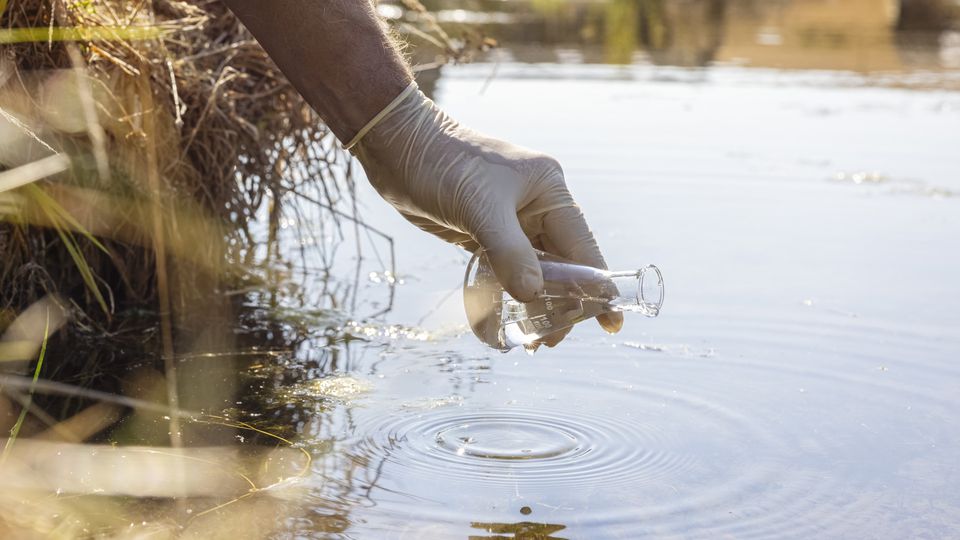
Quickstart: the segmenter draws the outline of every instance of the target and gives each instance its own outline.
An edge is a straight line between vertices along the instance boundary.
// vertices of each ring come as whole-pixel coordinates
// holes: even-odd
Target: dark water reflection
[[[467,538],[470,540],[514,539],[523,540],[567,540],[553,534],[565,529],[563,525],[529,522],[524,522],[506,524],[500,523],[472,523],[471,527],[485,531],[488,535],[472,535]]]
[[[960,64],[960,9],[951,0],[849,0],[842,2],[825,2],[821,0],[792,0],[773,2],[750,0],[611,0],[603,2],[553,1],[483,1],[437,0],[427,3],[453,35],[467,28],[495,37],[502,46],[487,56],[490,61],[537,63],[570,63],[645,64],[690,67],[734,65],[780,69],[841,70],[861,73],[957,70]],[[425,46],[413,48],[415,62],[430,63],[436,50]],[[388,4],[381,9],[388,16],[417,20]],[[437,71],[421,75],[422,84],[430,89]]]

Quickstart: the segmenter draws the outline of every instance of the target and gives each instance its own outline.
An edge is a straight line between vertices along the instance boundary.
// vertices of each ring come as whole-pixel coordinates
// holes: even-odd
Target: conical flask
[[[609,312],[637,312],[649,317],[657,317],[665,295],[662,276],[657,266],[649,265],[634,271],[607,271],[572,262],[548,253],[537,251],[544,280],[544,289],[533,302],[521,303],[512,298],[497,281],[485,253],[481,250],[474,254],[467,267],[464,284],[464,301],[467,317],[474,334],[486,345],[505,352],[519,345],[530,346],[537,340],[555,332],[571,327],[581,321]]]

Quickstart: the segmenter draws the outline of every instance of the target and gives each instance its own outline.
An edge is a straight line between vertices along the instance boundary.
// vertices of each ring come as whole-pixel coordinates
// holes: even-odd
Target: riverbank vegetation
[[[320,280],[331,272],[333,252],[326,252],[339,227],[350,226],[389,245],[390,238],[364,225],[354,197],[354,175],[348,155],[232,14],[217,0],[131,2],[115,0],[0,0],[0,373],[0,478],[0,535],[74,537],[113,533],[130,523],[145,523],[134,532],[169,535],[189,524],[209,533],[209,518],[244,500],[245,524],[278,506],[254,496],[291,481],[309,469],[309,455],[293,449],[277,430],[254,426],[235,405],[240,387],[251,383],[237,373],[253,364],[270,373],[270,360],[294,349],[309,321],[335,338],[345,319],[325,316],[323,308],[344,311],[350,288],[324,289],[304,317],[291,317],[280,295],[293,287],[279,237],[291,230],[315,251],[310,267]],[[418,23],[403,23],[400,31],[437,46],[436,61],[463,60],[468,49],[489,46],[489,41],[453,39],[436,25],[419,2],[406,3]],[[144,515],[142,497],[163,501]],[[133,495],[138,503],[114,499]]]

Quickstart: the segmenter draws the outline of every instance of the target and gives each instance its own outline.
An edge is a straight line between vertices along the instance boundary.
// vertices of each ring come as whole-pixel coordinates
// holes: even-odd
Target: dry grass
[[[333,136],[219,0],[0,0],[0,433],[0,446],[0,537],[260,537],[281,524],[294,479],[307,473],[311,456],[290,449],[290,442],[249,424],[210,413],[235,402],[239,359],[264,356],[236,342],[237,306],[253,291],[276,310],[284,272],[278,230],[305,219],[335,228],[347,221],[358,236],[377,237],[390,244],[389,269],[394,272],[391,238],[365,225],[357,212],[350,161]],[[450,38],[415,0],[407,2],[423,25],[402,24],[401,30],[438,46],[437,62],[460,61],[492,42],[476,35]],[[268,339],[257,333],[261,349],[294,350],[298,338],[267,320]],[[323,291],[338,305],[348,305],[352,290]],[[318,273],[331,272],[333,253],[320,255]]]
[[[291,191],[314,189],[332,207],[344,198],[346,182],[335,177],[346,165],[346,158],[324,126],[273,65],[271,61],[219,1],[177,2],[25,0],[9,3],[0,24],[3,29],[33,29],[26,42],[3,44],[5,58],[0,68],[3,139],[8,140],[0,162],[9,169],[51,155],[69,155],[71,167],[40,187],[50,198],[22,197],[17,201],[36,225],[42,218],[50,224],[51,202],[82,207],[90,218],[84,225],[97,231],[109,249],[101,249],[95,243],[25,231],[21,222],[0,232],[0,249],[7,255],[0,271],[3,307],[19,310],[57,288],[73,297],[81,289],[88,295],[76,307],[97,304],[108,314],[128,303],[142,305],[156,299],[156,245],[159,238],[172,255],[200,261],[205,273],[221,278],[227,263],[242,263],[250,222],[272,202],[270,212],[277,215]],[[189,304],[195,291],[182,277],[195,274],[192,268],[173,277],[180,289],[171,300],[174,306]],[[154,210],[160,210],[161,228],[150,226]],[[52,243],[76,249],[51,249]]]
[[[306,194],[333,210],[344,204],[352,182],[345,153],[258,46],[218,1],[178,2],[23,0],[3,5],[0,27],[0,356],[0,426],[10,434],[3,442],[0,532],[18,537],[115,535],[132,521],[155,520],[132,535],[187,536],[192,524],[234,508],[264,506],[289,478],[304,474],[310,458],[282,452],[288,442],[274,439],[258,452],[235,448],[235,435],[255,428],[187,410],[221,410],[237,384],[221,382],[234,363],[225,358],[218,369],[180,369],[176,358],[189,352],[237,348],[223,328],[231,318],[231,303],[221,291],[258,280],[254,250],[257,221],[267,214],[275,225],[290,200]],[[119,495],[169,499],[145,510],[110,498]],[[139,444],[119,447],[80,444],[91,439]],[[77,346],[87,341],[101,342],[112,354]],[[131,324],[130,311],[149,314]]]

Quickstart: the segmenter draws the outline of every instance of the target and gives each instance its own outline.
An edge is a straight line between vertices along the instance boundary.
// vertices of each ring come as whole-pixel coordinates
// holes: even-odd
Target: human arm
[[[280,70],[341,141],[348,141],[413,80],[411,72],[394,44],[386,33],[370,2],[365,0],[223,0],[263,47]]]
[[[411,84],[411,73],[367,0],[224,0],[264,47],[275,63],[342,141],[351,141],[375,117],[382,116],[352,149],[376,190],[415,226],[471,251],[484,247],[497,277],[511,295],[522,301],[531,301],[544,286],[534,246],[588,265],[605,267],[599,248],[566,185],[559,163],[549,156],[476,133],[458,124]],[[601,324],[609,331],[618,331],[623,322],[619,313],[600,317]],[[552,344],[563,336],[555,336],[545,342]]]

